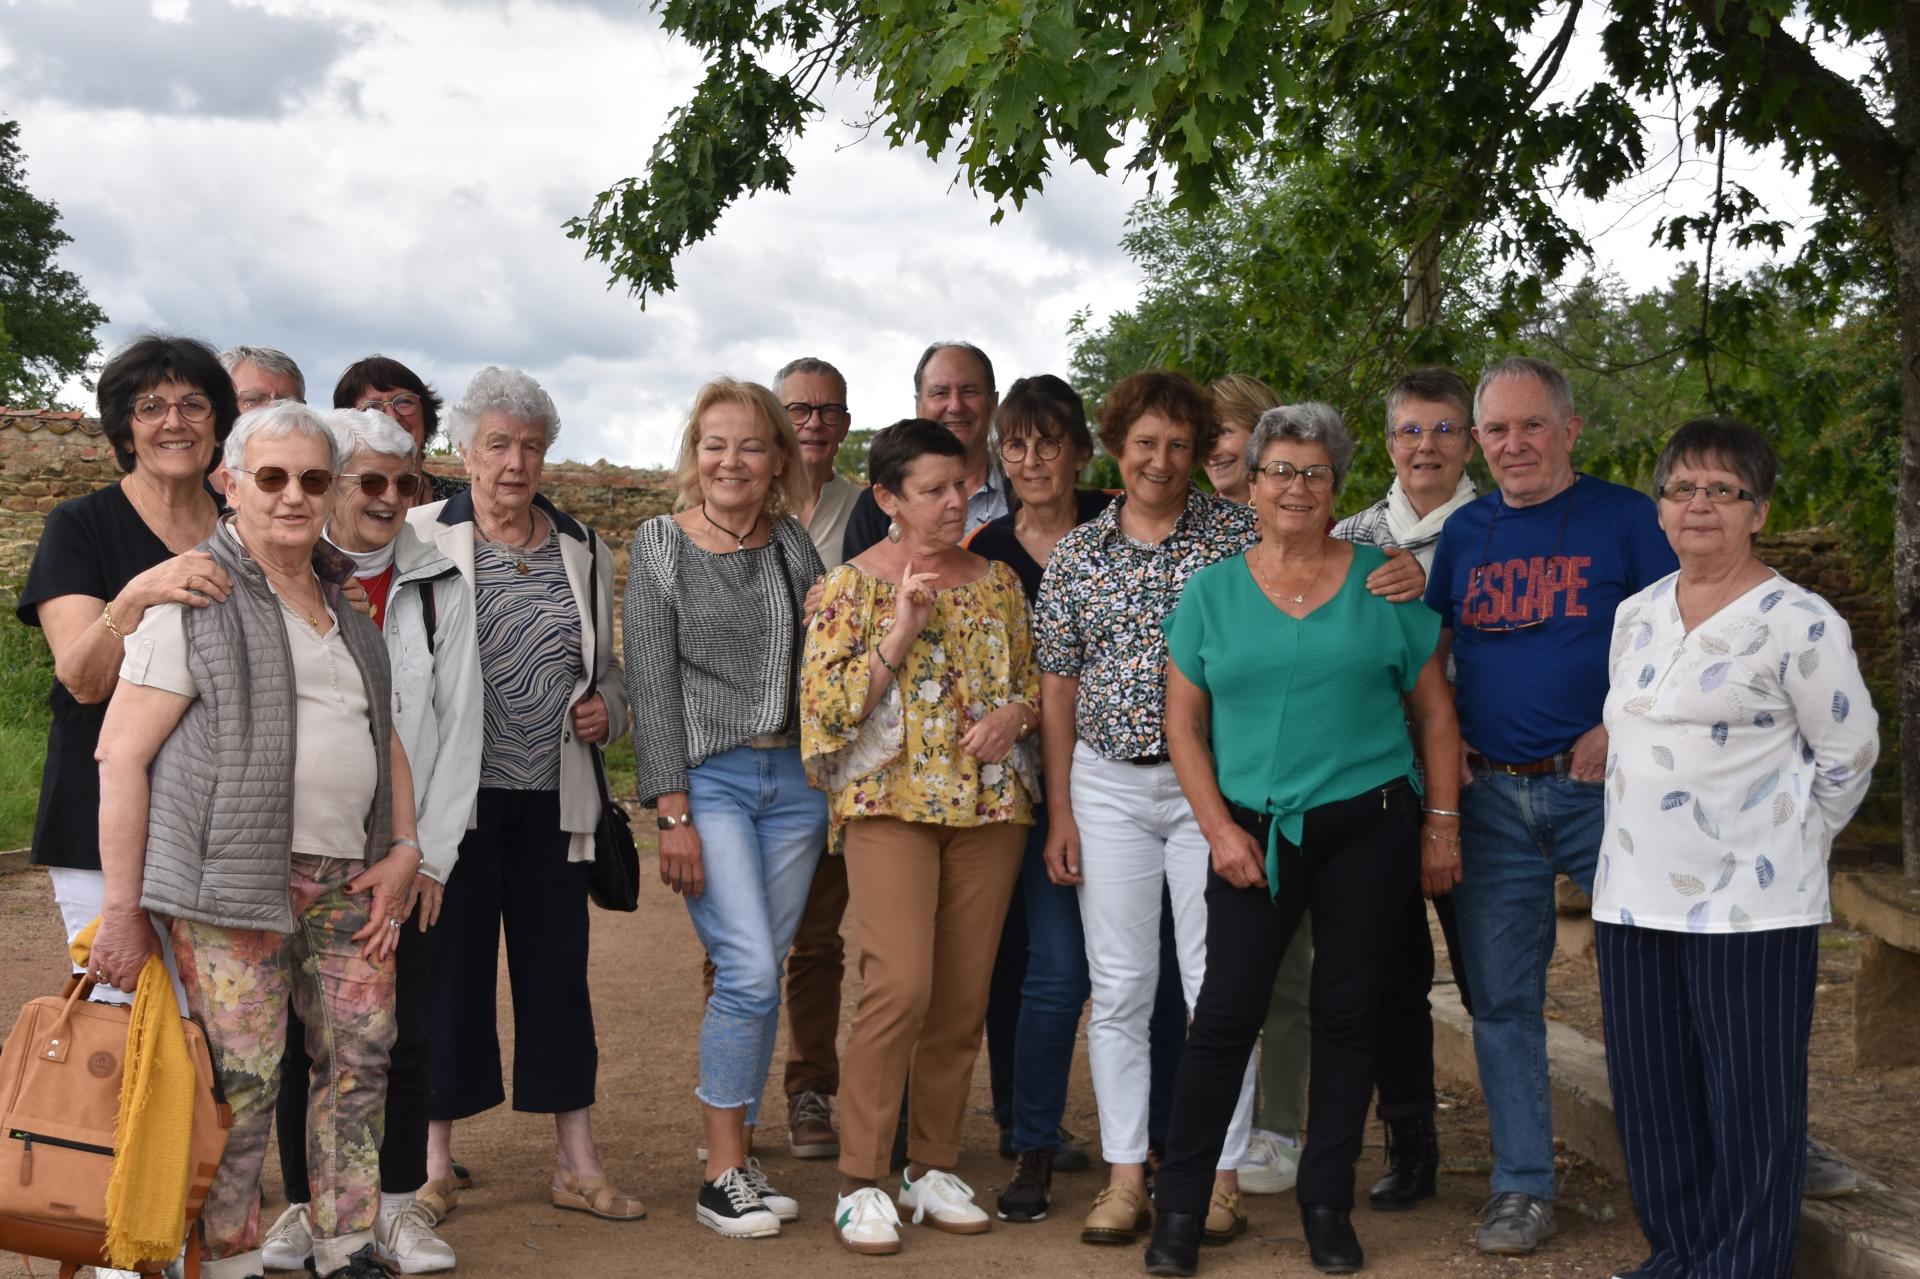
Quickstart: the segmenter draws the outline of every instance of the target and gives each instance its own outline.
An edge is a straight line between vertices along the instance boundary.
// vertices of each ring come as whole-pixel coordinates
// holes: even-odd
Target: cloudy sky
[[[667,38],[637,0],[0,0],[0,115],[20,120],[31,190],[58,203],[73,243],[63,259],[110,315],[107,347],[148,326],[289,350],[321,401],[346,363],[376,350],[404,360],[450,397],[485,363],[524,366],[552,391],[564,420],[559,456],[655,465],[669,456],[694,388],[717,372],[763,380],[791,356],[817,353],[848,372],[857,426],[881,426],[911,409],[911,365],[928,340],[963,336],[989,349],[1003,377],[1066,368],[1068,319],[1083,307],[1101,318],[1134,299],[1139,277],[1117,246],[1127,209],[1146,187],[1062,165],[1048,193],[993,226],[990,204],[952,186],[953,168],[855,136],[843,123],[864,109],[856,92],[840,95],[800,147],[792,194],[761,196],[728,212],[716,234],[682,258],[678,293],[640,309],[559,228],[613,180],[638,172],[668,111],[687,95],[700,69],[690,50]],[[1638,282],[1656,281],[1671,264],[1644,248],[1654,211],[1620,206],[1590,215],[1608,262]]]

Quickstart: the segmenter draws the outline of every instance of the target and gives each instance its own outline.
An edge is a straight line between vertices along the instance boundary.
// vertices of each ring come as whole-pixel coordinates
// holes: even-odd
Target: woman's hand
[[[340,588],[340,595],[352,610],[368,618],[372,618],[372,603],[362,583],[355,577],[350,577]]]
[[[933,583],[936,574],[929,572],[914,574],[912,559],[907,559],[897,589],[895,616],[892,629],[902,631],[909,637],[918,636],[929,620],[934,596]]]
[[[134,992],[148,956],[156,953],[157,943],[150,918],[146,911],[137,908],[129,911],[105,912],[91,950],[89,969],[94,978],[128,993]]]
[[[368,908],[369,920],[351,939],[362,944],[362,957],[377,963],[393,955],[406,914],[405,908],[413,899],[413,887],[420,861],[419,852],[403,844],[390,848],[387,856],[349,881],[345,890],[349,895],[373,894]]]
[[[1421,855],[1421,885],[1423,894],[1430,899],[1449,892],[1463,880],[1458,818],[1429,815],[1423,815],[1420,833]]]
[[[803,604],[803,623],[810,622],[817,613],[824,596],[824,576],[816,578],[806,593]]]
[[[1211,852],[1212,866],[1216,874],[1236,888],[1266,887],[1268,882],[1265,870],[1265,851],[1251,835],[1236,824],[1229,823],[1207,834]]]
[[[1057,812],[1050,822],[1048,838],[1043,853],[1050,881],[1058,886],[1071,887],[1082,883],[1080,863],[1080,844],[1076,823],[1069,813]]]
[[[660,879],[676,894],[691,898],[701,896],[704,890],[704,876],[701,838],[695,828],[689,825],[679,825],[661,833],[659,841]]]
[[[226,599],[230,591],[230,579],[209,554],[199,551],[188,551],[165,560],[130,580],[115,599],[114,612],[116,623],[123,632],[130,632],[137,619],[125,616],[135,608],[141,611],[158,604],[171,602],[197,608]]]
[[[987,763],[999,763],[1007,757],[1018,738],[1019,731],[1029,713],[1023,703],[1012,703],[984,717],[966,730],[958,744],[966,754]]]
[[[1379,566],[1367,576],[1366,585],[1369,592],[1396,604],[1409,602],[1423,597],[1427,578],[1417,558],[1403,548],[1390,546],[1382,548],[1387,558],[1385,563]]]
[[[570,708],[574,733],[578,739],[589,744],[600,744],[606,740],[609,726],[608,711],[603,697],[596,692]]]
[[[445,886],[422,873],[415,876],[412,892],[402,919],[414,917],[416,906],[418,911],[418,929],[425,934],[439,919]]]

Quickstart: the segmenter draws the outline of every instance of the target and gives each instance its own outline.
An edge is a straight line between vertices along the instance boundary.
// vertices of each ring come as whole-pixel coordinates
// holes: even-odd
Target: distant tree
[[[53,407],[63,381],[81,372],[98,347],[94,332],[108,318],[91,300],[76,276],[54,264],[55,253],[72,238],[59,228],[58,208],[27,191],[18,122],[0,119],[0,404],[28,407]]]

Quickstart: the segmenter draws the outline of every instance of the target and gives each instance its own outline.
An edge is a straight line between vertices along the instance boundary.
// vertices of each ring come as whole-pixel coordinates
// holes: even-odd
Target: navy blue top
[[[1562,494],[1532,507],[1509,507],[1497,490],[1458,509],[1447,521],[1436,544],[1425,600],[1453,632],[1456,701],[1462,736],[1476,751],[1501,762],[1526,763],[1569,749],[1578,737],[1600,723],[1608,685],[1608,653],[1618,603],[1675,570],[1678,565],[1650,498],[1632,489],[1584,475]]]

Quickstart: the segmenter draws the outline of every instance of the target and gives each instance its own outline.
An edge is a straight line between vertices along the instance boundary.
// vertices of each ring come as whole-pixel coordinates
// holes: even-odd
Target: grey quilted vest
[[[235,587],[225,602],[183,610],[189,667],[199,693],[156,755],[150,770],[150,816],[141,906],[152,912],[222,927],[291,933],[294,929],[289,897],[296,710],[291,657],[282,608],[257,564],[223,528],[199,547],[225,569]],[[391,689],[386,647],[377,625],[348,607],[337,607],[337,623],[366,685],[378,778],[368,828],[365,864],[372,865],[389,852],[391,812]],[[324,559],[324,543],[314,565],[330,598],[337,601],[338,565]]]

